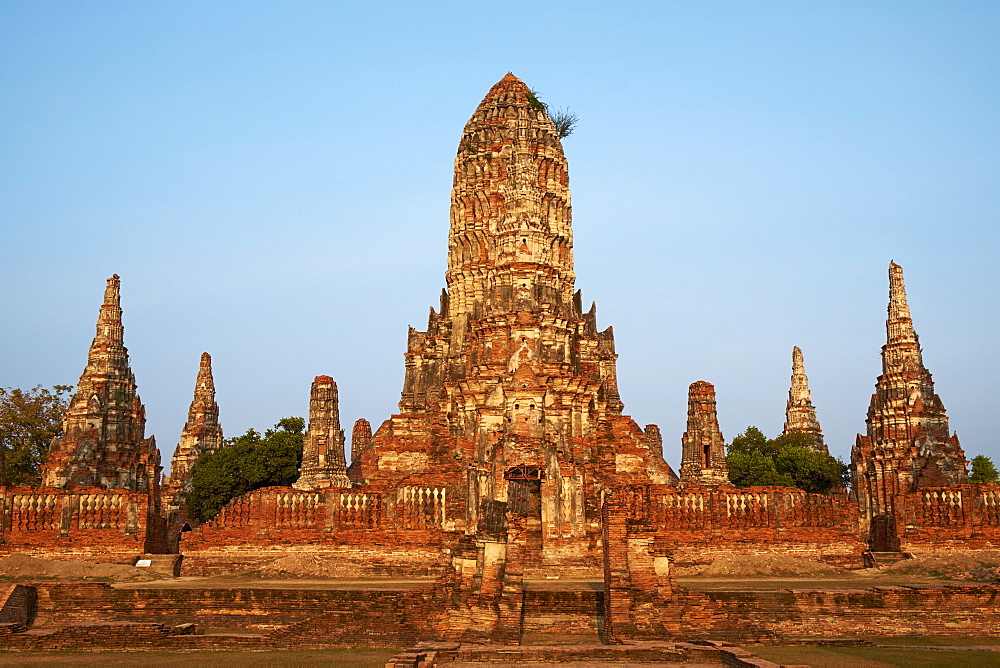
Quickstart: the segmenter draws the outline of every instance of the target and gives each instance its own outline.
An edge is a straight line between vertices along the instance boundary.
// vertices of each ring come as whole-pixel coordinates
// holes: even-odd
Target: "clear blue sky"
[[[397,408],[408,324],[422,329],[444,281],[451,169],[462,126],[491,85],[511,70],[556,107],[569,107],[581,120],[566,142],[574,201],[578,287],[598,304],[599,324],[615,326],[622,398],[639,424],[660,424],[667,460],[677,467],[689,382],[715,383],[726,440],[753,423],[772,436],[781,430],[793,345],[802,346],[818,413],[833,452],[846,458],[863,421],[881,361],[889,260],[902,264],[925,359],[967,453],[1000,457],[996,428],[999,366],[1000,4],[993,2],[575,2],[457,2],[5,2],[0,8],[0,214],[3,274],[0,386],[75,383],[84,365],[106,277],[121,274],[126,344],[154,433],[167,463],[186,417],[201,351],[213,354],[223,426],[229,436],[307,412],[309,383],[319,373],[338,379],[344,427],[363,415],[376,426]]]

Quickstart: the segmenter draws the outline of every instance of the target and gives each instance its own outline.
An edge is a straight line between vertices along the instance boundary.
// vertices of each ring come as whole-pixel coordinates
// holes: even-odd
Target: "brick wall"
[[[901,530],[900,543],[904,551],[925,555],[943,552],[1000,549],[1000,483],[952,485],[944,487],[924,488],[912,493],[899,495],[895,501],[898,515],[897,526]]]
[[[648,523],[659,543],[670,546],[671,556],[677,566],[703,565],[729,554],[772,554],[802,557],[844,566],[861,567],[861,554],[868,548],[860,535],[857,506],[845,496],[810,494],[797,489],[778,487],[755,487],[740,489],[732,487],[686,487],[682,490],[668,486],[630,486],[618,492],[618,503],[626,505],[629,519]]]
[[[0,487],[0,554],[24,553],[43,558],[94,559],[105,562],[128,563],[138,554],[165,552],[165,525],[149,495],[120,489],[78,488],[71,491],[53,488]]]

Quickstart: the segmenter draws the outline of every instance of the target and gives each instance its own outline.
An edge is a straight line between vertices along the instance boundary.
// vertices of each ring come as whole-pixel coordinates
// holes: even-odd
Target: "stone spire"
[[[792,371],[791,382],[786,410],[783,434],[798,431],[810,434],[813,438],[812,450],[825,455],[829,454],[816,413],[811,401],[811,394],[808,384],[808,379],[805,372],[802,353],[800,347],[794,346],[792,356]]]
[[[216,451],[222,446],[223,438],[222,428],[219,422],[219,408],[215,398],[215,389],[210,356],[206,351],[202,355],[195,385],[193,399],[190,405],[187,421],[184,426],[179,441],[172,458],[170,476],[164,495],[167,499],[168,506],[176,510],[183,502],[183,498],[191,489],[191,471],[195,463],[201,455]]]
[[[887,342],[882,348],[882,374],[878,377],[868,412],[866,435],[859,435],[852,453],[852,469],[855,491],[872,516],[892,512],[896,494],[921,487],[960,483],[966,480],[966,460],[957,437],[951,434],[943,403],[935,391],[931,375],[924,366],[918,337],[914,330],[906,297],[902,268],[893,262],[889,264],[889,301],[886,325]]]
[[[724,441],[718,423],[714,385],[704,381],[696,381],[689,386],[687,429],[682,438],[682,457],[680,478],[681,484],[715,485],[729,483]]]
[[[372,435],[371,424],[364,418],[359,418],[354,424],[352,431],[351,445],[352,461],[356,460],[362,453],[371,447]]]
[[[47,459],[42,471],[42,485],[57,487],[80,487],[91,486],[113,489],[159,492],[159,455],[154,439],[145,437],[145,410],[136,391],[136,386],[123,339],[122,312],[120,305],[120,282],[118,274],[108,279],[96,327],[96,335],[90,347],[87,364],[63,420],[63,436],[52,441]]]
[[[350,487],[351,484],[347,476],[344,449],[344,432],[340,427],[338,389],[334,378],[322,375],[316,377],[312,383],[310,399],[309,424],[304,438],[302,463],[299,478],[293,485],[296,489],[313,490],[329,487]]]

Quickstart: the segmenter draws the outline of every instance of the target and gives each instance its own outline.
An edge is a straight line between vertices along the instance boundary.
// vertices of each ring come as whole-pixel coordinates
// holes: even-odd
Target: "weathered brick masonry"
[[[27,553],[37,557],[86,560],[130,564],[138,554],[164,552],[165,523],[149,494],[125,490],[78,487],[68,490],[48,488],[11,487],[0,490],[0,554]]]
[[[248,493],[229,503],[215,519],[182,536],[181,548],[185,558],[184,569],[186,573],[206,575],[226,574],[259,568],[280,557],[292,554],[313,554],[335,563],[341,576],[374,575],[438,575],[444,571],[459,534],[446,530],[448,516],[459,512],[454,503],[449,506],[448,487],[408,485],[391,494],[329,487],[318,492],[307,492],[291,488],[267,488]]]

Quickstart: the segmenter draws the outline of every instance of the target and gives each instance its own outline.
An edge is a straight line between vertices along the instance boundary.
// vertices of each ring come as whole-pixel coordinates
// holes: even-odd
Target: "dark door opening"
[[[541,515],[541,485],[545,473],[537,467],[517,466],[506,471],[504,477],[508,485],[508,511],[526,517],[525,566],[540,566],[542,561],[543,537]]]
[[[889,515],[878,515],[873,518],[871,526],[871,535],[870,539],[871,549],[874,552],[898,552],[900,548],[898,537],[895,530],[894,518]]]

